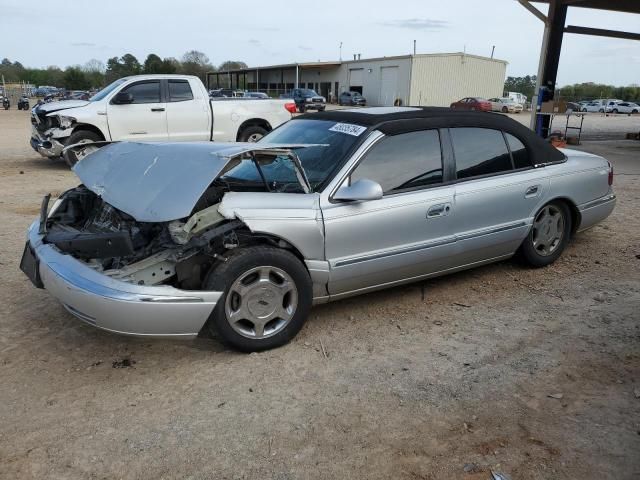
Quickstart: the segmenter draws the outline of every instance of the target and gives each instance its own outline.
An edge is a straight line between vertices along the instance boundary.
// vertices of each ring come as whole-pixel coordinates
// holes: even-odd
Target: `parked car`
[[[609,113],[613,113],[615,114],[619,113],[632,114],[636,114],[640,112],[640,107],[638,104],[631,102],[612,102],[608,104],[606,111]]]
[[[22,95],[19,99],[17,104],[18,110],[29,110],[30,105],[29,104],[29,99],[26,95]]]
[[[123,140],[164,142],[203,141],[256,141],[272,129],[290,119],[296,107],[292,101],[274,100],[231,99],[227,101],[211,101],[202,82],[196,76],[174,75],[140,75],[118,79],[86,101],[70,100],[37,106],[32,113],[32,147],[43,156],[51,158],[59,157],[66,146],[80,143]],[[68,150],[63,156],[71,166],[96,145],[82,150]]]
[[[326,107],[326,101],[325,97],[318,95],[313,89],[309,89],[298,88],[284,94],[284,97],[293,99],[299,112],[303,113],[308,110],[324,111]]]
[[[360,92],[355,91],[351,91],[347,92],[345,91],[340,94],[338,101],[339,105],[364,106],[366,106],[366,99],[362,96]]]
[[[88,91],[75,90],[73,91],[66,92],[62,95],[61,99],[64,100],[88,100],[91,96]]]
[[[602,104],[599,102],[593,101],[587,103],[583,105],[581,111],[584,112],[599,112],[604,113],[604,108]]]
[[[487,100],[491,103],[491,110],[496,112],[509,113],[519,113],[523,110],[523,106],[507,97],[495,97]]]
[[[467,97],[451,104],[449,108],[461,110],[482,111],[491,111],[492,107],[491,103],[485,99],[478,97]]]
[[[244,92],[243,97],[244,98],[264,99],[268,99],[270,98],[266,93],[260,92]]]
[[[209,96],[212,98],[233,98],[242,97],[244,92],[239,92],[232,89],[227,89],[221,88],[219,89],[214,89],[209,91]]]
[[[341,110],[302,115],[289,121],[255,144],[193,143],[113,143],[88,155],[73,168],[83,185],[64,192],[47,213],[48,195],[42,203],[41,216],[30,227],[20,267],[38,288],[46,288],[72,314],[89,324],[112,332],[165,337],[193,337],[212,330],[223,341],[240,350],[253,351],[280,346],[295,336],[308,316],[311,305],[437,276],[509,258],[517,252],[534,268],[549,265],[561,255],[571,237],[605,219],[615,207],[612,166],[603,158],[585,152],[556,149],[524,126],[503,115],[456,111],[440,108],[386,107],[347,111]]]

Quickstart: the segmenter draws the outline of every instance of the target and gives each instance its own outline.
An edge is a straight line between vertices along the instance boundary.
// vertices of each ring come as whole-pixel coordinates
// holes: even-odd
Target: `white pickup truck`
[[[55,102],[38,105],[31,110],[32,133],[31,147],[45,157],[56,158],[62,156],[64,146],[101,141],[150,141],[154,142],[207,141],[257,141],[269,131],[290,119],[296,107],[293,100],[269,99],[229,99],[211,100],[203,83],[196,76],[176,75],[138,75],[118,79],[100,91],[87,101],[74,100]],[[76,148],[64,151],[64,158],[71,166],[79,159]]]

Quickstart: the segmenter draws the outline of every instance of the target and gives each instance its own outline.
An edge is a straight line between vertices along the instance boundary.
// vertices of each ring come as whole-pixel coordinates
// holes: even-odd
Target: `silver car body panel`
[[[73,169],[86,187],[110,204],[141,222],[162,222],[176,220],[190,215],[196,203],[213,180],[220,174],[230,161],[244,153],[266,151],[280,152],[291,155],[295,164],[299,167],[296,157],[287,148],[301,148],[305,145],[276,145],[249,143],[229,143],[195,142],[190,144],[186,155],[184,143],[151,143],[117,142],[102,147],[76,164]],[[304,172],[300,172],[300,180],[303,188],[307,188]]]
[[[530,231],[533,220],[540,207],[555,199],[568,200],[576,211],[577,230],[584,230],[605,219],[614,208],[616,199],[607,180],[609,166],[607,161],[597,156],[565,149],[566,161],[490,177],[474,178],[439,186],[385,196],[377,200],[346,202],[332,201],[332,194],[347,180],[350,173],[373,145],[385,136],[373,130],[321,193],[232,192],[225,194],[218,207],[219,213],[227,219],[240,219],[252,232],[276,237],[296,249],[303,258],[313,283],[314,302],[319,303],[461,270],[508,258],[513,255]],[[62,255],[52,245],[43,245],[35,223],[30,230],[30,241],[40,259],[40,273],[46,288],[59,298],[70,312],[90,323],[108,330],[137,335],[192,336],[204,325],[222,292],[185,291],[166,286],[142,286],[107,277],[68,255]],[[151,155],[144,155],[145,161],[127,173],[127,186],[135,192],[119,192],[131,203],[136,199],[148,206],[142,211],[152,219],[186,216],[197,199],[195,194],[188,201],[176,200],[194,188],[199,194],[225,164],[224,159],[246,149],[246,145],[209,145],[192,147],[214,164],[206,173],[206,181],[187,180],[173,191],[168,185],[156,190],[156,197],[145,189],[143,198],[134,194],[141,193],[145,168],[156,169]],[[188,169],[174,154],[172,161],[181,168],[166,168],[175,184],[183,181],[180,171]],[[180,209],[171,210],[170,200],[157,197],[167,191],[172,202],[181,203]],[[122,198],[104,199],[120,209]]]

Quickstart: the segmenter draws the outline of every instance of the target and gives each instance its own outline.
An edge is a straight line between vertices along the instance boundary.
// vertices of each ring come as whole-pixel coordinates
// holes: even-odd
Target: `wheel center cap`
[[[264,318],[273,314],[277,307],[277,294],[267,287],[261,287],[250,293],[247,302],[247,308],[252,315],[258,318]]]

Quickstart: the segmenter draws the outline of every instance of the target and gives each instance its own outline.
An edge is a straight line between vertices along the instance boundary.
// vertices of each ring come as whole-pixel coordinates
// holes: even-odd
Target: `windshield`
[[[271,132],[261,139],[258,143],[299,144],[318,144],[318,145],[294,150],[298,156],[313,191],[317,190],[333,173],[336,168],[340,165],[349,151],[365,132],[366,127],[323,120],[302,119],[289,121]]]
[[[116,88],[127,80],[127,78],[122,78],[113,82],[98,92],[88,100],[91,101],[99,101],[103,99]]]
[[[304,190],[296,173],[296,168],[291,158],[285,155],[254,154],[256,155],[246,155],[230,163],[217,180],[227,186],[230,190],[241,191],[245,189],[251,191],[257,187],[261,188],[265,185],[268,190],[273,192],[304,193]]]
[[[305,97],[318,96],[318,95],[314,90],[308,89],[302,89],[301,91],[301,95]]]

